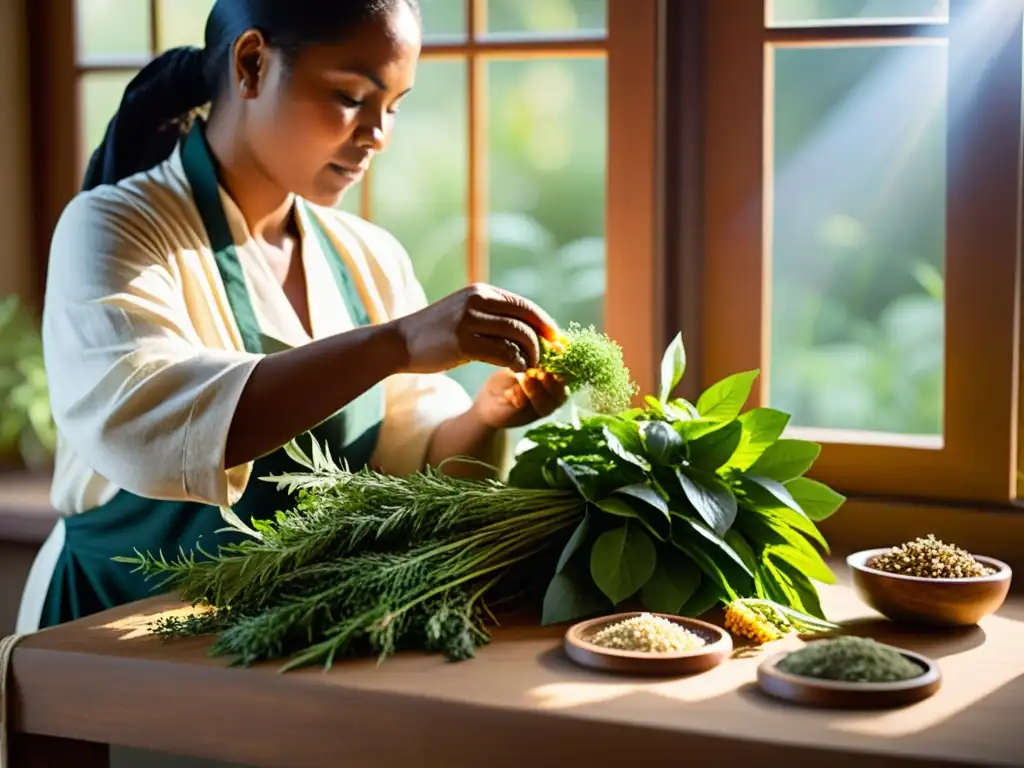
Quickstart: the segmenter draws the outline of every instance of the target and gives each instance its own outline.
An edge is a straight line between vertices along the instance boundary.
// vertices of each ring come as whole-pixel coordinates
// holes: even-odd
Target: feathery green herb
[[[542,352],[539,368],[562,378],[571,392],[580,396],[587,408],[598,413],[613,413],[628,408],[637,389],[623,360],[621,347],[615,342],[592,326],[584,327],[577,323],[570,323],[557,343],[542,342]]]

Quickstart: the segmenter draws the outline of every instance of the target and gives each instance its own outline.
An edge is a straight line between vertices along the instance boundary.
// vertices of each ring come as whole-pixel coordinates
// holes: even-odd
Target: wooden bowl
[[[794,651],[778,653],[767,658],[758,667],[758,684],[762,691],[772,697],[805,706],[828,708],[855,709],[879,709],[906,706],[927,698],[937,692],[941,685],[941,674],[936,663],[926,657],[895,647],[899,653],[922,668],[921,676],[904,681],[885,683],[859,683],[825,680],[794,675],[781,671],[778,667],[779,662]]]
[[[1009,591],[1012,573],[1008,565],[992,558],[975,556],[978,561],[994,569],[995,573],[987,576],[958,579],[936,579],[889,573],[868,567],[867,563],[874,557],[887,552],[888,548],[861,551],[849,556],[846,561],[851,570],[854,587],[861,600],[891,620],[905,623],[952,627],[973,625],[1001,607]]]
[[[683,652],[663,653],[636,652],[605,648],[589,642],[592,637],[607,626],[641,615],[641,611],[606,616],[578,623],[569,628],[564,638],[564,648],[569,658],[582,666],[606,672],[640,675],[682,676],[704,672],[720,664],[730,656],[733,646],[732,639],[728,632],[712,624],[693,619],[664,614],[652,614],[673,622],[705,639],[706,645],[698,649]]]

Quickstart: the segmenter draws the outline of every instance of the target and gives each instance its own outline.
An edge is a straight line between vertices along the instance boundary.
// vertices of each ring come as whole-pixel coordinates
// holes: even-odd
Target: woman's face
[[[332,207],[338,203],[344,191],[360,181],[375,154],[385,148],[393,128],[398,105],[412,87],[421,44],[421,28],[417,17],[405,2],[397,2],[392,11],[358,27],[339,44],[308,46],[286,67],[279,52],[264,47],[256,65],[260,70],[258,90],[244,95],[245,132],[249,147],[262,171],[284,189],[317,204]],[[239,45],[239,63],[245,56]]]

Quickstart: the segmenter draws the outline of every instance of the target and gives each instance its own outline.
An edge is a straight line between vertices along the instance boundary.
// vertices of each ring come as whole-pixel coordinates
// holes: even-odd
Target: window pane
[[[78,54],[79,58],[93,56],[148,55],[150,28],[149,3],[141,0],[76,0],[76,18]]]
[[[408,251],[417,275],[430,301],[443,297],[467,284],[466,228],[465,208],[467,195],[467,90],[466,63],[459,61],[425,61],[419,64],[414,91],[402,102],[389,148],[374,161],[370,177],[373,220],[395,235]],[[454,377],[470,387],[479,377],[469,367],[453,372]]]
[[[607,28],[607,0],[487,0],[487,31],[494,34],[563,35],[571,37],[605,33]]]
[[[204,46],[204,36],[206,22],[215,0],[157,0],[158,18],[159,49],[163,51],[175,47],[190,45],[200,47]]]
[[[466,38],[466,0],[421,0],[420,5],[424,31],[424,38],[427,42],[455,38]]]
[[[605,286],[606,66],[603,59],[530,60],[522,61],[496,61],[488,64],[490,209],[488,220],[490,282],[534,300],[564,326],[573,321],[602,327]]]
[[[81,122],[81,145],[80,154],[81,170],[84,171],[92,154],[103,139],[108,123],[117,110],[126,87],[137,72],[114,73],[98,72],[83,74],[80,87],[82,115]]]
[[[768,26],[827,26],[867,24],[894,24],[919,21],[935,23],[948,21],[949,11],[949,0],[767,0]]]
[[[789,48],[775,50],[774,119],[774,190],[771,321],[770,399],[773,405],[793,414],[793,426],[862,430],[935,436],[941,434],[945,311],[943,294],[946,190],[946,49],[944,45],[886,46]]]

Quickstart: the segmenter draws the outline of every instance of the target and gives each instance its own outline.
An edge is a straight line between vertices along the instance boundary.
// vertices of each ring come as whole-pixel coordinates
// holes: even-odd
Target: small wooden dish
[[[1000,608],[1008,594],[1013,572],[1006,563],[992,558],[974,555],[976,560],[996,571],[988,576],[958,579],[938,579],[896,574],[874,569],[868,566],[872,558],[890,550],[884,548],[856,552],[846,559],[851,570],[853,585],[861,600],[891,620],[903,623],[953,627],[974,625]]]
[[[641,615],[641,612],[629,612],[597,618],[575,624],[566,633],[563,644],[567,655],[579,665],[606,672],[637,675],[668,676],[680,676],[701,673],[721,664],[732,653],[733,643],[729,633],[714,625],[698,620],[665,614],[651,614],[664,618],[705,639],[706,646],[694,650],[674,653],[653,653],[629,651],[605,648],[590,642],[592,637],[607,626]]]
[[[781,671],[777,664],[793,651],[779,653],[766,658],[758,667],[758,683],[762,691],[772,697],[805,706],[825,708],[850,709],[881,709],[902,707],[924,700],[938,691],[941,685],[941,675],[938,665],[927,657],[898,648],[893,649],[922,668],[922,675],[909,680],[887,683],[859,683],[825,680],[794,675]]]

